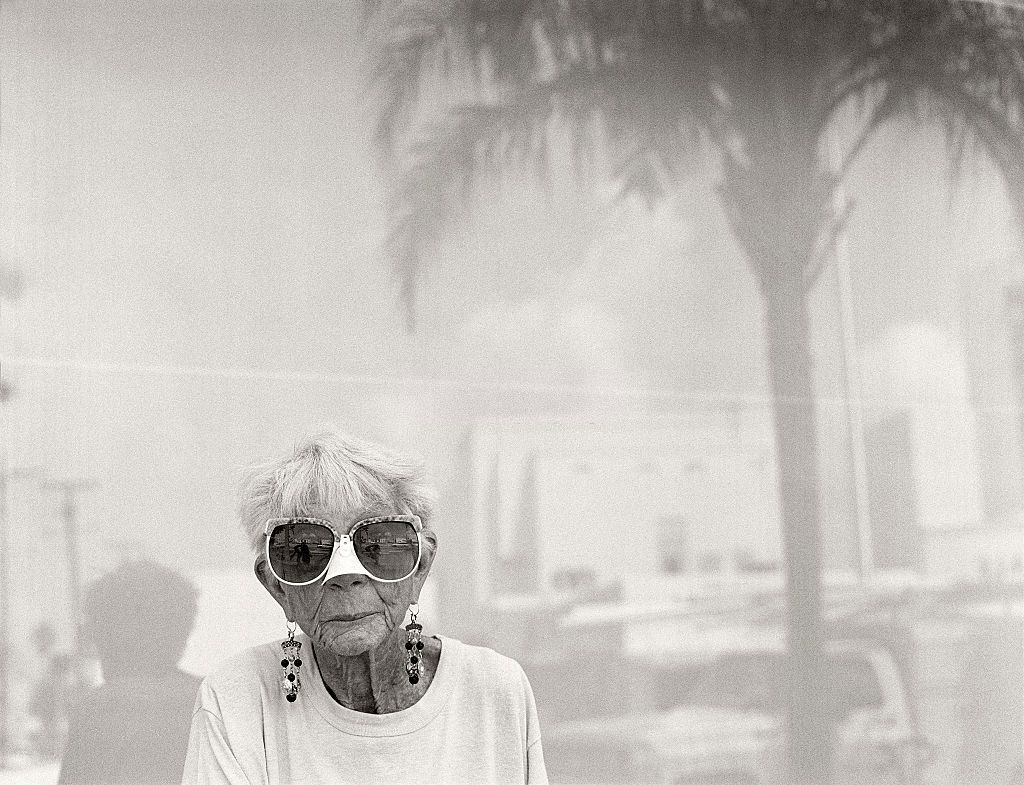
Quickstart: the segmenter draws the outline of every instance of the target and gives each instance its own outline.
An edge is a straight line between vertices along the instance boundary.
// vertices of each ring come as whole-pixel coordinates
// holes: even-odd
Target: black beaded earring
[[[410,684],[417,684],[420,677],[423,673],[422,652],[424,645],[421,639],[422,626],[415,621],[419,611],[418,603],[413,602],[410,606],[410,623],[406,625],[407,639],[405,643],[406,655],[406,663],[405,667],[408,675]]]
[[[288,621],[288,638],[281,643],[284,653],[284,657],[281,661],[281,665],[284,670],[284,675],[281,682],[281,687],[287,701],[294,702],[300,689],[301,685],[298,668],[303,664],[299,656],[302,643],[293,639],[296,626],[294,622]]]

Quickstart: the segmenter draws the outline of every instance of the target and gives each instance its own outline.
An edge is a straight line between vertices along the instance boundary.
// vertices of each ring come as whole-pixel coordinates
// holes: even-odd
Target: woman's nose
[[[325,584],[337,576],[352,576],[357,575],[361,577],[363,570],[356,556],[351,543],[348,538],[344,538],[334,553],[323,580]]]
[[[367,582],[367,576],[356,573],[340,573],[332,576],[325,581],[325,585],[333,585],[339,588],[344,589],[361,585]]]

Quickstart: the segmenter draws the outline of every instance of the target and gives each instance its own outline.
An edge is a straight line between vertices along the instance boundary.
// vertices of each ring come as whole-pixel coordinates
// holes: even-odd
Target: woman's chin
[[[334,620],[321,623],[318,628],[316,639],[318,646],[337,656],[349,657],[361,655],[381,645],[388,637],[387,630],[379,613],[375,615],[354,621],[342,621]]]

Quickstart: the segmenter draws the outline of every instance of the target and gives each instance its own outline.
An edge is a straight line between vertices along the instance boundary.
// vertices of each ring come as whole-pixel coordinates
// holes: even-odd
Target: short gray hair
[[[419,515],[425,528],[429,528],[436,494],[424,481],[424,470],[421,462],[395,454],[376,444],[351,437],[332,428],[324,430],[298,443],[291,453],[278,459],[253,465],[245,471],[241,485],[239,507],[240,522],[254,551],[259,552],[262,547],[266,522],[271,518],[313,515],[327,511],[342,513],[366,508],[383,507],[396,513]]]

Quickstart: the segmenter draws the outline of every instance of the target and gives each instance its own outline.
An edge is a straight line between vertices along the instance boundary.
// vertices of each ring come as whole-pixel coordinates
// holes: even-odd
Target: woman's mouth
[[[361,619],[375,614],[376,612],[370,611],[357,614],[333,616],[329,621],[336,621],[349,622]]]

